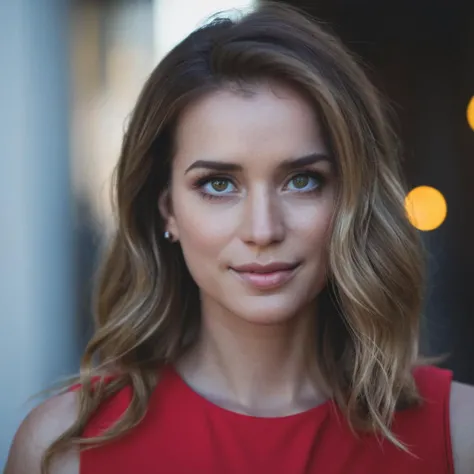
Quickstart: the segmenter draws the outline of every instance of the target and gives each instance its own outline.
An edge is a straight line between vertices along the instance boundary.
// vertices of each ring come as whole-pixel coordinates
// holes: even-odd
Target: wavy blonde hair
[[[419,321],[422,303],[423,277],[422,251],[417,233],[406,218],[397,143],[378,93],[352,55],[321,25],[292,8],[265,4],[236,21],[219,17],[191,34],[165,57],[152,73],[141,93],[125,135],[114,183],[118,228],[101,270],[96,299],[96,330],[83,355],[79,378],[79,408],[76,422],[45,452],[42,472],[47,472],[52,456],[74,444],[82,448],[112,440],[137,426],[146,414],[148,401],[158,381],[160,368],[177,360],[196,340],[199,328],[198,289],[187,270],[179,246],[169,246],[163,238],[164,224],[157,208],[158,196],[167,188],[174,145],[174,130],[183,110],[195,99],[229,85],[247,85],[266,80],[283,82],[303,93],[313,105],[324,126],[327,142],[336,158],[340,183],[329,251],[329,283],[320,296],[315,343],[318,353],[318,370],[353,428],[381,434],[401,448],[406,449],[390,430],[395,410],[421,403],[411,371],[417,360]],[[103,401],[126,386],[132,390],[131,404],[118,422],[100,437],[89,439],[81,437],[88,420]],[[106,374],[114,376],[107,382]]]

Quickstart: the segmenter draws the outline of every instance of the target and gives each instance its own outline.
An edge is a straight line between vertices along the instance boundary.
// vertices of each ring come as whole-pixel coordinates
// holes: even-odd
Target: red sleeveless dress
[[[370,435],[354,436],[334,403],[330,401],[300,414],[276,418],[261,418],[238,414],[219,407],[205,399],[191,389],[172,368],[167,368],[151,398],[147,414],[141,424],[125,437],[81,453],[80,474],[187,474],[386,474],[454,474],[449,425],[449,398],[452,372],[431,367],[420,367],[414,373],[423,401],[423,407],[396,412],[392,431],[411,449],[411,455],[401,451],[389,442]],[[89,437],[96,435],[109,426],[125,411],[130,399],[130,390],[124,389],[105,403],[87,425],[83,436]]]

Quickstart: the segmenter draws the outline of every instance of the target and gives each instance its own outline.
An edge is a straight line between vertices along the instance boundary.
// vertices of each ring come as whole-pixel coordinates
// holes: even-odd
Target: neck
[[[316,387],[314,375],[316,373],[314,344],[315,338],[314,329],[315,307],[311,306],[301,311],[299,315],[280,324],[257,324],[232,315],[222,308],[218,308],[203,301],[200,336],[195,346],[178,364],[179,371],[190,385],[207,398],[219,400],[218,404],[228,406],[236,411],[254,414],[278,413],[283,411],[287,413],[302,411],[322,402],[326,397],[321,390]]]

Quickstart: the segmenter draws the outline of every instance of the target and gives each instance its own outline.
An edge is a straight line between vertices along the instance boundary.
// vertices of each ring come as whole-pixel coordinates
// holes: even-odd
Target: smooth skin
[[[202,328],[199,340],[188,356],[178,362],[177,369],[185,381],[197,392],[224,408],[258,416],[281,416],[304,411],[323,402],[329,397],[322,385],[311,383],[310,374],[312,320],[317,310],[317,296],[325,284],[327,268],[327,249],[337,183],[333,159],[328,153],[317,118],[303,97],[287,87],[272,84],[262,84],[246,95],[230,88],[206,96],[188,108],[178,124],[176,139],[177,149],[173,162],[171,188],[159,198],[159,209],[175,242],[169,245],[181,245],[190,271],[201,291],[202,305]],[[6,474],[37,474],[44,449],[74,421],[76,410],[76,394],[68,393],[50,399],[32,411],[19,428],[11,449]],[[474,470],[474,388],[453,382],[451,396],[451,425],[456,474],[472,474]],[[290,280],[281,286],[267,290],[258,289],[240,278],[232,268],[255,262],[263,264],[287,262],[298,264]],[[78,474],[79,458],[76,450],[57,458],[51,474]]]

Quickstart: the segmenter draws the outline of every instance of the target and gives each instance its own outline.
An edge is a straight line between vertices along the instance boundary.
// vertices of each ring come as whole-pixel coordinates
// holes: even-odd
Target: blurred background
[[[33,403],[27,399],[53,382],[78,370],[79,357],[92,330],[90,299],[94,273],[100,250],[113,228],[109,196],[110,177],[118,155],[125,126],[142,84],[162,56],[175,44],[213,13],[231,8],[251,8],[258,0],[0,0],[0,198],[0,470],[4,465],[13,434]],[[374,82],[386,94],[399,119],[399,132],[405,151],[404,169],[412,192],[407,198],[407,211],[421,232],[429,253],[429,279],[421,347],[427,355],[450,353],[443,365],[453,370],[457,381],[474,384],[474,100],[474,2],[459,0],[384,0],[287,0],[326,22],[364,61]]]

